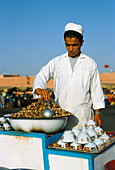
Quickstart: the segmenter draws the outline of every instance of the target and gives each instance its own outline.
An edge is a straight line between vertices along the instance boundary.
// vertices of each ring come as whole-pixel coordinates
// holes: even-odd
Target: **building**
[[[18,91],[24,91],[28,90],[32,91],[33,85],[33,81],[35,77],[36,76],[30,76],[20,77],[19,73],[18,75],[0,75],[0,91],[6,91],[6,92],[10,89],[15,88],[17,92]],[[108,88],[109,90],[114,89],[115,89],[115,72],[110,72],[112,73],[100,73],[100,77],[101,83],[103,88]],[[52,79],[48,82],[47,87],[52,89],[53,87],[53,81]]]

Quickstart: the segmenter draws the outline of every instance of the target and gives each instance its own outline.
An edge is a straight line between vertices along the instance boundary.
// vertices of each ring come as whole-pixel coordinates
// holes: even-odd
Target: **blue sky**
[[[19,74],[22,76],[27,76],[25,75],[33,76],[37,74],[43,65],[44,66],[50,60],[55,57],[64,53],[66,50],[64,43],[63,36],[65,26],[68,22],[72,22],[80,24],[84,27],[84,44],[81,51],[95,60],[98,66],[99,72],[109,72],[109,70],[115,71],[115,1],[113,0],[54,0],[0,0],[0,74]],[[109,69],[105,69],[104,66],[105,64],[109,65]]]

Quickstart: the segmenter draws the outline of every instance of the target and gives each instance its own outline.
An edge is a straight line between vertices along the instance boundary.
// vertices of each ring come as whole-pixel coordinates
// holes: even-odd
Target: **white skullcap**
[[[75,31],[83,35],[83,27],[80,25],[72,23],[68,23],[65,27],[65,32],[67,31],[71,31],[69,30],[74,31]]]

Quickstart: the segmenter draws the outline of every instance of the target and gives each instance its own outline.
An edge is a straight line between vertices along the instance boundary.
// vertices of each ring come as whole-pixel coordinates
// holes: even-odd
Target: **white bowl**
[[[98,138],[99,139],[95,139],[94,142],[98,148],[98,150],[102,150],[104,147],[104,143],[102,139]]]
[[[77,138],[80,133],[81,131],[79,128],[75,127],[73,128],[72,129],[73,134],[74,133]]]
[[[84,144],[86,144],[92,141],[91,138],[88,133],[84,132],[81,132],[78,137],[78,139],[77,143]]]
[[[65,148],[66,148],[66,144],[68,143],[64,143],[61,139],[57,142],[58,146],[58,147]]]
[[[0,123],[3,124],[7,123],[7,121],[4,117],[0,117]]]
[[[101,136],[103,133],[103,129],[101,127],[97,126],[94,130],[95,130],[98,136]]]
[[[84,146],[84,150],[87,151],[97,151],[97,149],[96,144],[91,142],[92,143],[89,143]]]
[[[75,141],[71,143],[70,146],[71,149],[82,150],[82,144],[79,144]]]
[[[105,144],[111,143],[110,142],[110,138],[106,133],[105,131],[104,133],[101,137],[100,135],[100,139],[102,139]]]
[[[87,129],[87,132],[93,141],[94,140],[97,138],[97,134],[95,130],[94,130],[92,126]]]
[[[3,130],[2,125],[0,125],[0,130]]]
[[[11,126],[7,123],[3,124],[4,131],[5,130],[11,130]]]
[[[75,136],[71,130],[66,130],[62,136],[61,139],[63,142],[69,143],[75,141],[76,137]]]
[[[47,133],[54,133],[59,131],[62,130],[65,126],[67,122],[68,116],[61,117],[49,118],[30,118],[32,119],[26,118],[10,118],[10,117],[6,115],[6,116],[10,123],[12,128],[17,131],[21,131],[19,130],[26,132],[37,131],[41,131]]]
[[[89,120],[86,124],[86,128],[90,127],[91,125],[94,129],[96,126],[96,122],[93,120]]]

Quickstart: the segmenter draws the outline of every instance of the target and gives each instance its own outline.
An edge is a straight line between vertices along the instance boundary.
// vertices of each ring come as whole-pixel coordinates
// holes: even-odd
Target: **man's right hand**
[[[37,88],[36,91],[37,94],[42,96],[42,98],[46,101],[47,101],[48,97],[50,101],[50,95],[48,90],[47,89],[43,89]]]

